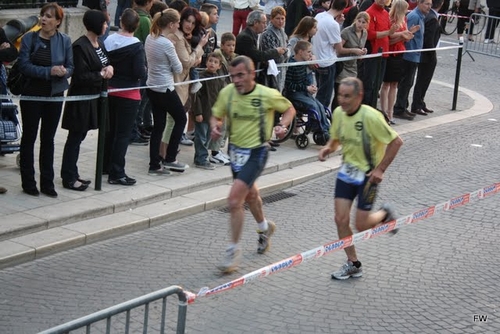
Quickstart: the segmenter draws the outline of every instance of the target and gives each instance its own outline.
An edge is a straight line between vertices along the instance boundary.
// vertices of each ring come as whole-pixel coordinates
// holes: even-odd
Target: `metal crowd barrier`
[[[471,19],[475,22],[482,22],[481,26],[485,26],[481,33],[476,36],[470,35],[464,40],[464,53],[468,53],[474,61],[474,59],[470,53],[476,53],[500,58],[500,32],[498,28],[500,21],[500,17],[496,17],[492,16],[475,13],[471,14]]]
[[[167,297],[176,293],[179,299],[177,314],[176,334],[181,334],[185,333],[186,316],[188,303],[184,290],[178,286],[170,286],[170,287],[150,293],[146,295],[112,306],[108,308],[83,317],[57,326],[41,332],[38,334],[58,334],[69,333],[72,331],[85,329],[85,333],[90,334],[92,329],[102,333],[104,323],[98,323],[106,319],[105,329],[105,333],[110,334],[112,331],[116,333],[136,333],[140,331],[138,326],[142,320],[142,333],[148,333],[148,329],[159,324],[149,326],[150,314],[150,304],[156,301],[161,301],[161,311],[160,328],[153,328],[154,332],[165,333],[166,329],[166,323]],[[134,318],[131,322],[131,311],[144,306],[143,316],[136,320]],[[152,305],[151,309],[155,311],[157,305]],[[125,316],[125,321],[118,316],[120,315]],[[112,329],[112,316],[114,320]],[[97,328],[100,324],[102,328]]]

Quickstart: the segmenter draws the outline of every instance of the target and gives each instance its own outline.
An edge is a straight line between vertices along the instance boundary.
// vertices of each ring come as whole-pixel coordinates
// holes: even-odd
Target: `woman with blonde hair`
[[[388,115],[390,125],[395,125],[393,117],[394,107],[398,85],[398,83],[402,75],[403,53],[394,53],[389,55],[380,92],[380,101],[381,109]],[[399,26],[399,28],[394,34],[389,37],[389,51],[406,51],[405,42],[413,38],[413,33],[419,29],[419,26],[412,27],[412,32],[407,29],[406,15],[408,8],[408,3],[404,0],[393,0],[389,14],[391,23]]]
[[[175,9],[167,9],[156,14],[153,20],[150,33],[147,37],[145,43],[145,50],[148,66],[148,74],[147,85],[152,87],[146,90],[151,103],[154,123],[150,141],[150,152],[149,175],[164,175],[171,174],[169,170],[176,166],[178,170],[184,170],[185,166],[177,161],[178,148],[187,119],[184,107],[174,87],[174,74],[180,74],[183,70],[183,66],[177,55],[174,44],[165,36],[176,32],[179,28],[180,16]],[[167,112],[176,121],[171,133],[165,159],[169,165],[169,169],[162,166],[159,150],[162,134],[165,127]]]

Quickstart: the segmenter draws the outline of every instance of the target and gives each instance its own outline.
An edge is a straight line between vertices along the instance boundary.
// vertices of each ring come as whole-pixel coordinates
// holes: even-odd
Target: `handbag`
[[[22,73],[19,68],[19,63],[16,59],[16,61],[11,68],[8,75],[7,80],[7,86],[10,92],[14,95],[21,95],[29,82],[29,78]],[[32,52],[34,48],[35,40],[35,32],[32,37],[31,45],[30,50],[30,60],[32,56]]]

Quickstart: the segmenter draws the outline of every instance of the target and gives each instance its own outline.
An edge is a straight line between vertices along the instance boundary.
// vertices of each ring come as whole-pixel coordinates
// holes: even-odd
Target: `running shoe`
[[[268,229],[265,231],[261,231],[257,230],[257,231],[259,235],[257,252],[260,254],[264,253],[269,249],[270,245],[270,237],[274,234],[276,227],[275,223],[272,221],[268,221]]]
[[[387,214],[385,218],[382,222],[382,223],[386,223],[391,221],[397,219],[397,217],[392,206],[388,203],[384,203],[381,208],[381,210],[384,210]],[[397,234],[399,230],[400,229],[394,229],[389,232],[389,233],[393,235]]]
[[[210,155],[209,157],[209,161],[212,163],[218,164],[229,165],[230,164],[230,160],[220,151],[214,156],[215,155]]]
[[[177,171],[184,172],[190,166],[187,164],[181,163],[177,161],[171,162],[169,162],[163,161],[162,164],[164,167],[173,171]]]
[[[186,134],[183,134],[181,138],[180,144],[186,146],[191,146],[195,143],[193,141],[187,138]]]
[[[344,280],[350,278],[350,277],[357,278],[361,277],[363,273],[362,272],[362,267],[357,268],[354,265],[351,261],[347,261],[339,270],[332,273],[331,275],[332,279]]]
[[[218,268],[222,273],[227,274],[232,272],[236,270],[241,260],[241,250],[237,248],[228,248],[225,252],[222,259],[221,263],[218,267]]]

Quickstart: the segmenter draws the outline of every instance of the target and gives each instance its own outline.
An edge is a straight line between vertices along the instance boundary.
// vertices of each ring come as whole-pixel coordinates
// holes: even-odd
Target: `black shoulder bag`
[[[7,82],[7,86],[10,92],[14,95],[21,95],[29,82],[29,78],[24,75],[20,70],[18,60],[16,61],[11,68],[8,75]],[[35,43],[35,40],[38,33],[33,33],[30,50],[30,59],[32,59],[32,55]]]

